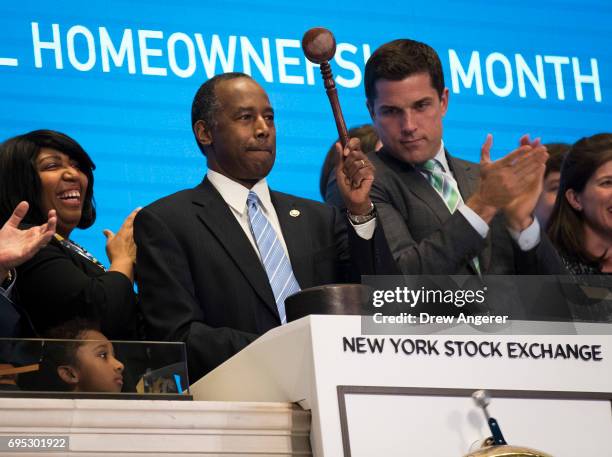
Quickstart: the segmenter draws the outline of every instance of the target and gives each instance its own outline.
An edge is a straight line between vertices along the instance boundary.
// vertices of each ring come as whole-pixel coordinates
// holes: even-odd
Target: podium
[[[321,316],[313,315],[272,330],[190,387],[195,400],[295,402],[311,412],[311,443],[314,457],[404,456],[408,455],[463,456],[490,434],[483,416],[471,399],[473,390],[488,389],[492,394],[491,415],[497,418],[508,443],[536,448],[558,457],[574,457],[578,455],[612,455],[612,409],[612,335],[607,324],[565,324],[514,322],[502,334],[467,332],[462,327],[446,328],[442,334],[424,326],[418,335],[362,335],[361,316]],[[549,334],[534,334],[541,333],[542,325],[548,325]]]

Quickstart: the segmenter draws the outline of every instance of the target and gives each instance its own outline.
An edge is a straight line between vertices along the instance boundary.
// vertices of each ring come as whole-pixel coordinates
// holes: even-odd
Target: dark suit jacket
[[[424,274],[441,275],[474,274],[471,259],[478,256],[482,274],[561,274],[563,270],[556,252],[545,235],[541,232],[541,242],[536,248],[525,252],[520,250],[507,231],[503,216],[499,213],[491,222],[488,236],[484,240],[459,211],[451,215],[443,201],[423,175],[409,164],[395,159],[384,149],[369,156],[376,167],[376,177],[370,195],[377,208],[379,220],[383,227],[392,253],[402,273],[412,275]],[[447,152],[447,160],[465,202],[474,193],[478,185],[479,165],[452,157]]]
[[[29,315],[37,332],[42,335],[50,328],[77,317],[99,321],[102,332],[110,339],[134,338],[136,331],[136,297],[130,280],[122,273],[111,271],[107,272],[84,257],[62,246],[54,237],[49,244],[38,252],[34,257],[17,268],[16,296],[15,300]]]
[[[243,348],[259,336],[280,323],[274,296],[265,271],[250,242],[221,196],[207,179],[193,189],[182,191],[153,203],[140,211],[135,220],[135,239],[138,247],[137,274],[142,309],[150,338],[184,341],[187,345],[191,383],[195,381]],[[359,271],[365,274],[375,273],[371,268],[379,254],[373,247],[377,243],[364,241],[348,228],[344,217],[335,209],[317,202],[271,191],[271,199],[276,210],[295,276],[302,289],[318,285],[359,280]],[[377,229],[375,238],[384,244],[384,234]],[[293,208],[299,211],[298,218],[288,215]]]
[[[10,299],[0,292],[0,337],[7,338],[15,337],[19,336],[18,332],[20,318],[21,318],[20,314]]]

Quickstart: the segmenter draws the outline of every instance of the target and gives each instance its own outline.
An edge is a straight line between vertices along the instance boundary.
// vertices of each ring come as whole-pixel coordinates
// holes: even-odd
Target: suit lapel
[[[401,180],[413,194],[427,205],[439,220],[442,225],[451,215],[445,203],[426,178],[416,169],[412,165],[400,161],[390,156],[384,149],[379,152],[380,159],[400,176]]]
[[[226,251],[228,255],[242,272],[260,298],[273,313],[278,316],[278,312],[274,296],[266,273],[252,245],[244,233],[242,228],[221,196],[206,178],[201,185],[194,189],[196,193],[193,201],[197,216],[216,238]]]
[[[446,152],[446,158],[452,173],[455,178],[464,202],[466,202],[476,190],[478,185],[478,173],[475,166],[469,162],[457,160]]]
[[[305,211],[297,201],[290,196],[271,191],[271,198],[277,214],[289,256],[293,272],[301,288],[309,287],[314,281],[314,272],[311,266],[315,264],[308,257],[313,256],[310,248],[311,244],[311,234],[307,224]]]

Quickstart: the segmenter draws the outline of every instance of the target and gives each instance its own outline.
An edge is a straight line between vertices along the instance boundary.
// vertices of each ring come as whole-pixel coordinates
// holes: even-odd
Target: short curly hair
[[[239,72],[230,72],[214,76],[201,85],[195,95],[192,103],[191,116],[191,125],[195,135],[194,125],[200,120],[205,123],[207,127],[211,127],[215,125],[215,116],[219,107],[219,103],[216,94],[216,87],[220,82],[240,78],[245,78],[252,79],[249,75]],[[196,137],[196,141],[202,153],[206,156],[205,150]]]

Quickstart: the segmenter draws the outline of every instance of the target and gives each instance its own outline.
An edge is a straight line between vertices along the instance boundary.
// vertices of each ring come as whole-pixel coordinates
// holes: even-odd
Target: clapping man
[[[383,45],[373,53],[366,65],[364,80],[368,110],[383,146],[376,156],[370,157],[377,169],[371,195],[395,259],[403,274],[528,274],[561,272],[560,263],[533,214],[542,186],[542,179],[548,154],[545,147],[525,136],[520,139],[518,148],[496,162],[491,160],[492,135],[488,135],[482,148],[480,164],[460,160],[450,154],[442,141],[443,119],[448,109],[449,91],[445,86],[441,63],[437,53],[427,44],[402,38]]]

